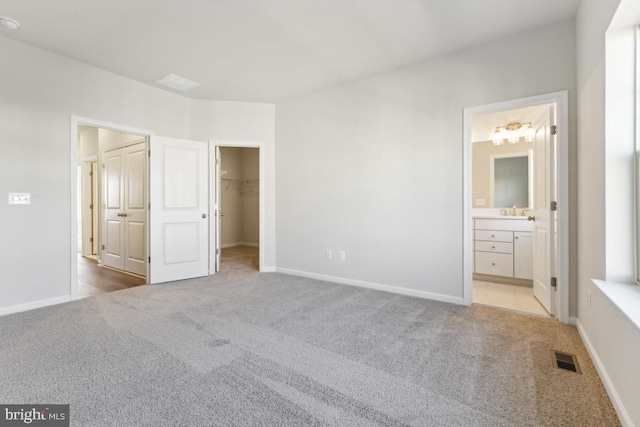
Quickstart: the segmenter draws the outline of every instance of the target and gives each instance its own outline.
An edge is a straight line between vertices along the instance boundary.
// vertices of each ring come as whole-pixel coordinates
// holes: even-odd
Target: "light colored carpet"
[[[143,286],[0,318],[0,403],[70,403],[73,426],[221,426],[240,425],[263,426],[289,425],[392,426],[614,426],[620,424],[575,329],[549,320],[479,307],[464,307],[279,274],[259,274],[248,262],[213,277],[153,286]],[[551,349],[577,354],[583,374],[562,371],[552,366]]]

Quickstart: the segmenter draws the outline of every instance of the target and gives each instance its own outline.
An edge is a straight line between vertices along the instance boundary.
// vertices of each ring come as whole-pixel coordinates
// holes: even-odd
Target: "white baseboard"
[[[314,273],[291,269],[276,267],[276,271],[280,273],[309,278],[330,282],[377,290],[398,294],[416,297],[450,303],[460,305],[464,305],[464,299],[461,297],[457,297],[405,288],[398,287],[371,282]]]
[[[265,273],[272,273],[277,271],[276,267],[263,267],[260,271],[260,272]]]
[[[256,248],[259,247],[259,244],[255,243],[239,242],[237,243],[233,243],[221,244],[221,246],[220,246],[222,249],[227,248],[229,248],[241,246],[256,247]]]
[[[576,325],[579,333],[599,375],[610,398],[622,425],[628,427],[634,427],[634,424],[621,399],[604,365],[600,359],[584,328],[581,324],[579,319],[576,319]]]
[[[0,316],[15,313],[26,311],[43,307],[54,305],[71,301],[71,297],[72,296],[68,295],[58,297],[42,300],[5,307],[0,308]]]
[[[571,316],[570,316],[568,320],[568,324],[574,326],[576,326],[578,321],[577,317]]]

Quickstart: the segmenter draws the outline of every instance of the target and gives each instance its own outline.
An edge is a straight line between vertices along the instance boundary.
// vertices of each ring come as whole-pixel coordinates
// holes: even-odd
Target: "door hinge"
[[[219,159],[216,159],[216,165],[220,164],[220,163]]]
[[[106,168],[106,164],[104,162],[102,165],[103,170],[104,169]]]
[[[105,245],[102,245],[101,248],[103,251],[105,249]]]
[[[557,202],[555,201],[551,201],[550,206],[551,211],[557,211]]]
[[[89,210],[90,208],[92,211],[93,207],[93,204],[90,204],[89,206]]]
[[[148,261],[150,264],[151,260],[150,255],[148,258]]]
[[[151,155],[151,151],[149,149],[148,153],[148,157],[152,156]]]
[[[148,204],[148,210],[150,210],[151,206],[150,201]]]
[[[550,134],[552,135],[556,135],[557,133],[557,127],[556,125],[552,125],[550,130]]]
[[[93,176],[93,172],[91,171],[89,172],[89,176],[93,177],[91,176]]]
[[[551,280],[551,287],[556,288],[557,286],[557,279],[556,277],[552,277]]]
[[[216,255],[220,254],[219,253],[219,249],[217,247],[216,249]]]
[[[92,243],[93,243],[94,240],[92,236],[89,240],[91,244]]]

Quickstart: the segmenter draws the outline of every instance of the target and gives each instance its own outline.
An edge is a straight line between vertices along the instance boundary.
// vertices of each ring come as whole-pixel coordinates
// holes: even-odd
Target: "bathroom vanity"
[[[473,221],[474,251],[474,276],[496,276],[491,278],[483,277],[478,278],[509,283],[530,284],[533,277],[533,223],[527,220],[526,216],[474,216]]]

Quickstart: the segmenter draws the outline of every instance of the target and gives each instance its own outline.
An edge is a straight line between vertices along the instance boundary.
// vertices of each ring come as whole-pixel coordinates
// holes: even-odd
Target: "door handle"
[[[118,213],[117,216],[122,217],[126,217],[129,215],[126,213]]]
[[[202,218],[207,218],[207,214],[202,214]]]
[[[527,217],[528,221],[535,221],[535,216],[529,216]]]

